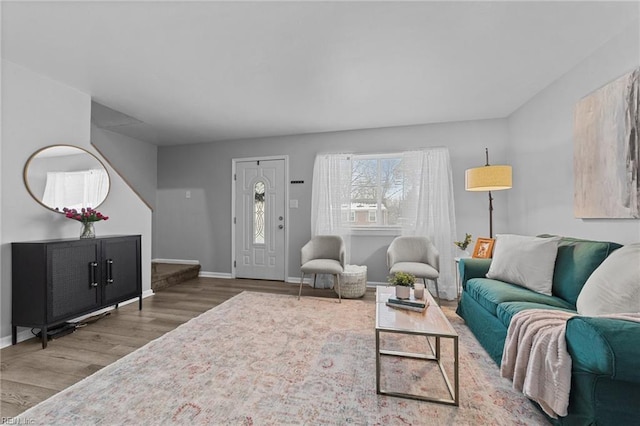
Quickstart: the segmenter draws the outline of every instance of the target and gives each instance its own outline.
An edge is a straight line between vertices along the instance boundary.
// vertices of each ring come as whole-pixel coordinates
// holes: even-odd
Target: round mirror
[[[104,164],[92,154],[85,150],[78,147],[67,145],[55,145],[41,149],[33,154],[28,160],[24,169],[24,181],[28,191],[35,200],[43,206],[52,210],[62,212],[64,207],[79,209],[88,207],[96,208],[106,199],[110,186],[110,179]]]

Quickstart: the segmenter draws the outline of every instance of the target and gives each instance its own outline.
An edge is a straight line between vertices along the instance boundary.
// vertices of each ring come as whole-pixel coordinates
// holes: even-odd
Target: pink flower
[[[83,223],[96,222],[102,220],[106,220],[109,218],[98,211],[89,207],[87,208],[82,208],[79,213],[76,209],[71,209],[64,207],[63,210],[65,217],[79,221]]]

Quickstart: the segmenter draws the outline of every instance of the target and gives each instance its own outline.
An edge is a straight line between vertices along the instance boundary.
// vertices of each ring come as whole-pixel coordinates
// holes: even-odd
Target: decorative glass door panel
[[[265,184],[261,181],[257,181],[254,186],[254,199],[253,236],[254,244],[264,244],[265,240]]]

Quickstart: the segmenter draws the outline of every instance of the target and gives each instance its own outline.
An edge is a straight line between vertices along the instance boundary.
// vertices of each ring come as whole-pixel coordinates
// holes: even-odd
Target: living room
[[[369,97],[366,92],[384,81],[376,80],[362,84],[370,76],[346,73],[331,90],[346,91],[351,83],[361,92],[356,102],[347,105],[353,111],[367,111],[367,103],[385,106],[372,112],[375,124],[346,127],[329,107],[310,126],[294,121],[285,133],[260,133],[261,125],[270,130],[268,119],[288,121],[279,116],[328,100],[304,96],[304,85],[297,85],[294,71],[273,81],[280,85],[290,80],[293,88],[283,88],[285,95],[300,94],[285,106],[286,97],[240,98],[227,109],[223,102],[215,111],[198,111],[194,117],[161,134],[176,141],[156,143],[92,124],[92,103],[96,102],[146,123],[145,111],[127,110],[132,98],[145,97],[150,111],[174,102],[158,93],[144,96],[133,90],[155,75],[127,75],[127,55],[117,56],[121,48],[130,55],[143,55],[144,49],[132,42],[131,51],[120,45],[104,51],[115,58],[103,76],[114,74],[135,82],[118,92],[100,92],[95,65],[71,60],[84,54],[56,41],[89,38],[96,21],[104,28],[126,14],[127,4],[98,2],[103,21],[88,13],[87,26],[75,3],[52,2],[48,4],[3,2],[1,188],[0,230],[1,324],[2,346],[11,344],[11,242],[78,237],[78,224],[41,207],[30,196],[22,182],[23,169],[31,154],[48,145],[69,144],[84,148],[103,160],[111,177],[111,190],[100,208],[110,219],[96,225],[98,235],[129,234],[142,235],[142,289],[145,297],[151,296],[151,259],[198,261],[203,277],[234,278],[232,187],[234,159],[288,156],[288,180],[302,182],[288,186],[286,281],[296,283],[300,276],[300,249],[311,237],[313,163],[317,154],[326,152],[379,153],[445,146],[451,158],[457,239],[467,232],[476,237],[488,237],[487,195],[464,191],[464,170],[484,165],[485,147],[489,149],[491,164],[510,164],[513,169],[513,189],[493,193],[495,233],[534,235],[545,233],[628,244],[640,241],[640,220],[576,219],[573,208],[574,110],[577,101],[640,65],[640,5],[635,2],[557,2],[520,3],[505,11],[496,3],[460,4],[451,12],[481,34],[482,24],[511,30],[525,22],[530,33],[522,35],[530,44],[516,45],[504,42],[509,33],[496,40],[504,41],[502,56],[462,58],[450,51],[461,71],[434,84],[449,87],[468,81],[491,92],[474,91],[468,98],[422,91],[411,109],[400,104],[411,97]],[[372,285],[387,282],[386,249],[396,234],[380,231],[353,235],[350,263],[368,266],[368,280]],[[306,6],[314,9],[290,17],[298,29],[322,16],[326,25],[338,25],[336,15],[356,19],[360,11],[342,12],[339,4],[323,4],[332,8],[319,14],[322,3]],[[140,3],[118,31],[131,30],[144,13],[171,19],[153,8],[166,2]],[[437,14],[437,2],[396,5],[417,10],[397,11],[397,26],[410,16]],[[387,92],[394,93],[393,84],[418,72],[394,54],[382,60],[397,61],[401,73],[385,83]],[[248,19],[240,26],[244,31],[264,16],[254,3],[243,3],[240,13]],[[365,3],[348,5],[362,8],[363,17],[380,19],[396,2],[383,3],[388,9]],[[196,117],[205,122],[218,114],[219,133],[201,135]],[[242,102],[257,102],[255,110],[272,111],[268,118],[242,116]],[[249,128],[241,137],[228,137],[225,121]],[[495,78],[493,60],[511,64],[508,74]],[[454,282],[443,283],[445,299],[455,300]],[[445,32],[442,39],[454,46],[470,43]],[[206,43],[187,51],[205,52],[223,43],[219,40],[210,46]],[[202,97],[216,98],[216,92],[192,92],[194,104]],[[322,76],[321,58],[304,62]],[[382,27],[366,34],[378,41],[386,37]],[[545,23],[521,17],[529,12],[552,21]],[[66,24],[87,31],[79,35],[65,33]],[[431,114],[427,119],[416,113],[421,102]],[[220,62],[233,60],[232,48],[225,49]],[[186,79],[197,70],[188,69],[190,56],[183,60]],[[464,113],[437,116],[440,108]],[[262,57],[254,53],[253,64],[260,71]],[[333,129],[316,127],[324,121],[333,123]],[[395,46],[385,44],[379,47],[393,54]],[[259,90],[261,81],[249,80],[258,94]],[[503,27],[502,19],[521,19]],[[366,19],[362,18],[356,28],[367,28]],[[193,129],[183,137],[176,129]],[[467,110],[465,104],[476,105],[477,110]],[[277,34],[284,43],[287,31]],[[500,80],[487,86],[482,80]],[[419,87],[421,78],[410,80]]]

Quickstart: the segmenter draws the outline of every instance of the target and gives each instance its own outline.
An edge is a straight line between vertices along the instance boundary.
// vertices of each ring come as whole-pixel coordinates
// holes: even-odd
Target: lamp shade
[[[468,191],[490,191],[503,190],[512,188],[512,167],[505,165],[489,165],[475,168],[467,169],[465,173],[465,189]]]

